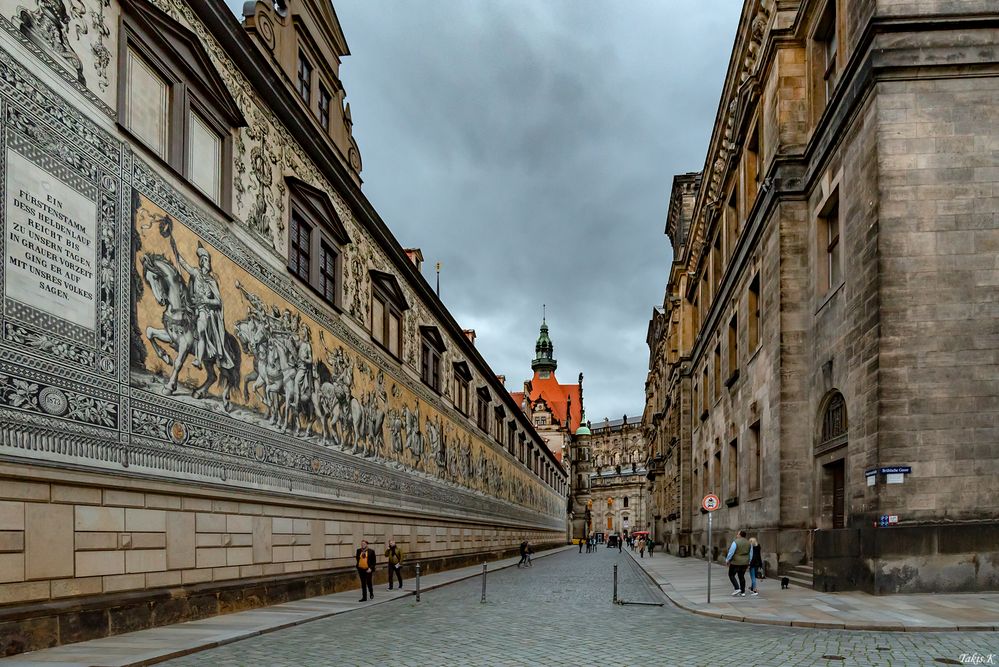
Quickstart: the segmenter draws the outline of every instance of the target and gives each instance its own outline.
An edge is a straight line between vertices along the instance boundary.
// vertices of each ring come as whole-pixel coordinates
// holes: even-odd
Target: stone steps
[[[810,565],[797,565],[785,574],[789,580],[791,584],[809,589],[813,588],[814,574],[814,568]]]

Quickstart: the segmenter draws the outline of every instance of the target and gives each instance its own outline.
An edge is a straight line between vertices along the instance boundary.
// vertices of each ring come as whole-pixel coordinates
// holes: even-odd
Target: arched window
[[[834,391],[826,401],[822,417],[821,429],[818,448],[825,449],[846,443],[848,427],[847,415],[845,401],[841,393]]]
[[[624,508],[628,508],[629,506],[629,497],[625,496],[623,500],[623,506]]]

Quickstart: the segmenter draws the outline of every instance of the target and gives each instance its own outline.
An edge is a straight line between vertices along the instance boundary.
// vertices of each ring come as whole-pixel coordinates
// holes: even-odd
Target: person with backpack
[[[373,600],[373,583],[372,585],[373,574],[376,564],[376,558],[375,551],[369,547],[367,540],[361,540],[359,548],[355,551],[355,560],[359,578],[360,577],[362,597],[358,602],[366,602],[369,598]]]
[[[393,574],[398,580],[398,589],[403,589],[403,583],[401,571],[403,559],[403,552],[396,544],[394,540],[390,540],[384,554],[387,560],[388,572],[388,590],[393,590]]]

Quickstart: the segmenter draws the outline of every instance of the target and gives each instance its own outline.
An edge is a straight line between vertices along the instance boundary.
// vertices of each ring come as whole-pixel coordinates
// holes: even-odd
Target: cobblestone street
[[[480,604],[480,580],[473,579],[427,593],[419,604],[407,598],[256,637],[165,663],[175,667],[209,665],[215,666],[391,665],[395,667],[425,665],[757,665],[923,665],[960,664],[962,654],[994,655],[993,663],[999,662],[999,636],[992,632],[940,633],[886,633],[815,630],[740,623],[703,618],[675,608],[660,595],[626,555],[601,547],[596,554],[579,554],[574,550],[539,559],[530,569],[510,568],[488,576],[487,604]],[[665,602],[664,607],[612,604],[612,567],[619,563],[619,596],[626,601]]]

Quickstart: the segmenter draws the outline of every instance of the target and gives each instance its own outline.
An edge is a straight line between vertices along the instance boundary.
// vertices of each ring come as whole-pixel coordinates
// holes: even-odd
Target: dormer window
[[[441,358],[445,349],[445,344],[437,328],[433,326],[421,326],[421,380],[436,392],[440,393],[441,379]]]
[[[215,204],[225,208],[229,207],[232,154],[232,129],[246,125],[243,117],[197,37],[159,10],[144,3],[124,2],[119,40],[118,123],[141,145],[193,185]]]
[[[401,359],[403,348],[402,344],[403,314],[409,307],[396,278],[391,274],[381,271],[371,270],[372,286],[371,331],[372,339],[397,359]]]
[[[477,391],[477,426],[483,431],[488,433],[489,428],[488,421],[488,410],[490,403],[490,396],[486,387],[480,387]]]
[[[288,177],[287,182],[289,191],[290,211],[288,254],[288,270],[324,300],[329,305],[340,309],[342,301],[342,247],[351,242],[332,203],[324,192],[294,177]]]
[[[468,416],[470,412],[469,398],[470,384],[472,378],[471,373],[466,362],[462,361],[453,363],[453,400],[455,405],[462,414]]]
[[[309,60],[305,54],[300,49],[298,57],[297,78],[297,90],[300,96],[307,106],[310,104],[311,96],[312,75],[313,69]]]

